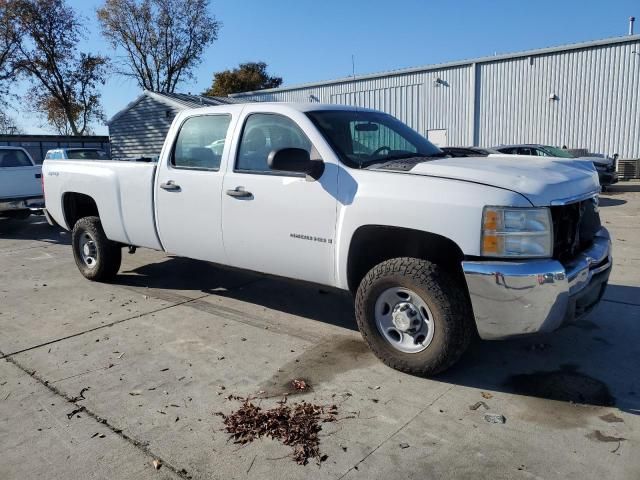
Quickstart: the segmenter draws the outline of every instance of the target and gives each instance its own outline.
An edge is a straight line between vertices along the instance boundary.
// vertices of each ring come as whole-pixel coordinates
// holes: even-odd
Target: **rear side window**
[[[8,150],[0,149],[0,168],[30,167],[32,164],[27,155],[21,150]]]
[[[284,116],[277,114],[259,114],[252,114],[247,118],[244,128],[237,157],[236,170],[244,172],[252,172],[275,173],[269,167],[267,161],[268,156],[271,151],[287,148],[300,148],[310,152],[312,147],[311,143],[295,122]]]
[[[203,170],[219,170],[222,155],[231,119],[231,115],[204,115],[187,119],[182,125],[176,141],[171,163],[174,167],[179,168]]]
[[[84,149],[82,150],[79,149],[75,150],[68,150],[67,155],[68,159],[87,160],[106,160],[107,158],[105,153],[101,151],[93,149]]]

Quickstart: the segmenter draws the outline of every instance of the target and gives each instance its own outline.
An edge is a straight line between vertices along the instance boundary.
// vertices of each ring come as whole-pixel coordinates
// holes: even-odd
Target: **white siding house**
[[[164,142],[165,137],[176,114],[183,109],[242,102],[244,100],[222,97],[210,97],[172,93],[159,93],[146,91],[115,115],[107,122],[111,144],[111,154],[113,159],[136,158],[152,158],[159,155]]]

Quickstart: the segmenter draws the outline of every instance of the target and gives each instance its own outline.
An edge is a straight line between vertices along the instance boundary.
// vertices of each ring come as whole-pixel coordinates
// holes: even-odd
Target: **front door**
[[[269,113],[252,113],[246,117],[236,153],[235,161],[230,161],[223,187],[223,228],[225,248],[231,265],[267,273],[325,284],[332,284],[334,280],[334,240],[336,217],[336,205],[337,169],[326,164],[322,178],[314,180],[299,174],[272,171],[267,165],[267,156],[271,151],[286,148],[303,148],[311,152],[312,159],[318,159],[319,155],[308,137],[292,119],[284,115]]]
[[[227,155],[228,145],[227,139],[232,119],[230,113],[189,117],[180,126],[175,143],[170,152],[163,152],[164,157],[158,167],[159,171],[156,183],[156,212],[159,236],[164,249],[168,252],[191,258],[221,263],[225,262],[221,225],[221,208],[220,199],[224,173],[220,167],[222,158]]]

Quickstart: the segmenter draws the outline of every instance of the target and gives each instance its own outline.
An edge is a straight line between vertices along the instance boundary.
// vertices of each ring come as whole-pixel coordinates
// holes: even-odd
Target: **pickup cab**
[[[20,147],[0,146],[0,217],[7,217],[19,219],[25,219],[35,210],[41,209],[44,205],[43,191],[41,177],[41,166],[37,165],[26,150]]]
[[[356,321],[365,340],[380,359],[397,370],[431,376],[455,364],[476,334],[487,340],[551,331],[591,310],[601,300],[611,269],[611,244],[607,230],[601,226],[598,210],[598,176],[592,165],[553,158],[515,162],[510,157],[447,158],[438,148],[397,119],[379,111],[344,106],[313,104],[256,103],[210,107],[181,111],[173,121],[157,163],[47,160],[44,164],[46,208],[56,223],[72,232],[72,248],[79,271],[89,280],[108,281],[117,276],[123,246],[145,247],[187,257],[348,290],[354,294]]]

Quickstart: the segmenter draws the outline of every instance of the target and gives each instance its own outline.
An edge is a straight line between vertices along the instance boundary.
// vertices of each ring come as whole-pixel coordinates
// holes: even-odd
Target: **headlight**
[[[493,257],[551,257],[553,248],[553,238],[551,214],[549,208],[530,208],[492,207],[486,206],[483,211],[481,243],[481,255]]]

